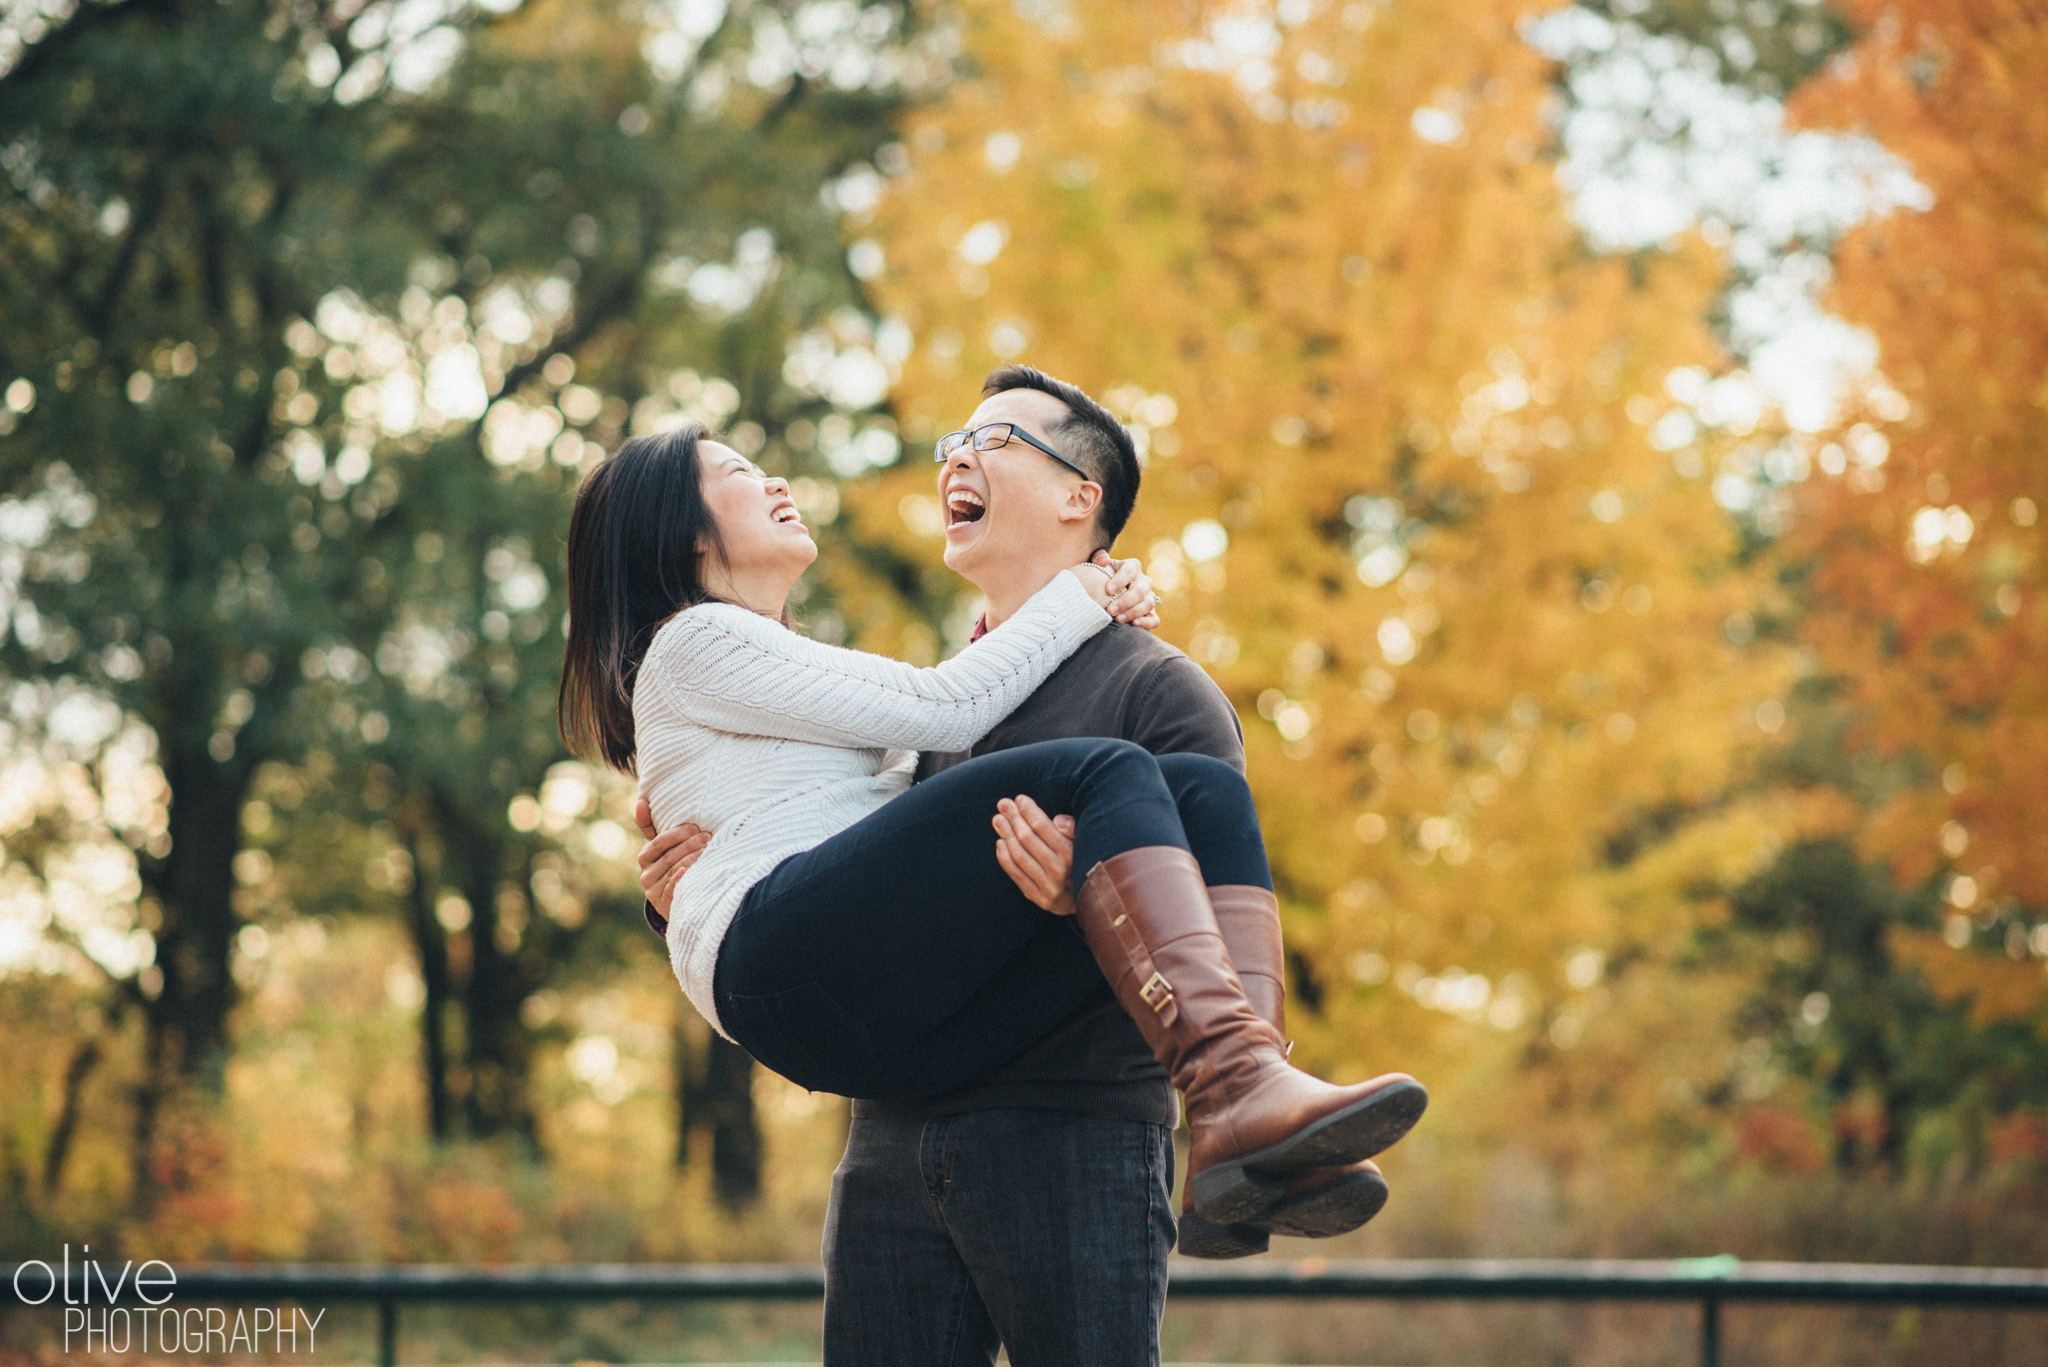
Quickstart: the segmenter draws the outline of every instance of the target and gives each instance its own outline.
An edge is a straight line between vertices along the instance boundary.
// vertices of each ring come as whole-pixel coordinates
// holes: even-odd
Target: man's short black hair
[[[1016,389],[1034,389],[1058,399],[1068,410],[1068,416],[1053,426],[1047,435],[1056,438],[1062,453],[1086,470],[1103,491],[1095,519],[1105,549],[1113,543],[1127,522],[1134,507],[1141,476],[1134,440],[1124,426],[1101,404],[1076,386],[1022,364],[1006,364],[989,373],[982,388],[984,398]]]

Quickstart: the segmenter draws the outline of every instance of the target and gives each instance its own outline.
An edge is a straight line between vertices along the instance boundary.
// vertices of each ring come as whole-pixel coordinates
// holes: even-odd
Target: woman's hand
[[[1117,561],[1099,550],[1094,559],[1069,569],[1089,593],[1089,597],[1116,620],[1153,630],[1160,624],[1156,610],[1159,599],[1137,559]]]
[[[665,919],[669,915],[676,886],[689,868],[695,864],[710,840],[710,834],[687,822],[664,833],[656,833],[647,799],[643,796],[635,802],[634,819],[647,842],[638,858],[640,884],[647,899]]]
[[[1056,915],[1072,915],[1076,910],[1071,891],[1073,817],[1065,815],[1050,818],[1028,794],[999,801],[993,824],[998,837],[997,856],[999,864],[1032,903]]]
[[[1106,550],[1099,550],[1091,562],[1111,574],[1108,588],[1113,597],[1108,609],[1114,619],[1155,632],[1161,623],[1156,609],[1161,600],[1137,558],[1119,560],[1112,558]]]

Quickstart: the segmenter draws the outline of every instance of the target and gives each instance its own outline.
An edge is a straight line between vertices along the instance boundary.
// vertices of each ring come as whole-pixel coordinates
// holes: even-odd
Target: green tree
[[[283,879],[305,905],[387,904],[411,926],[423,965],[429,1112],[437,1135],[453,1126],[452,1081],[469,1133],[529,1132],[524,1076],[532,1036],[520,1008],[570,954],[601,888],[577,864],[615,853],[591,781],[560,821],[525,817],[564,758],[551,722],[562,600],[556,564],[568,500],[581,473],[626,433],[692,415],[791,470],[844,468],[859,414],[881,397],[857,280],[844,259],[838,215],[867,181],[915,62],[902,59],[900,11],[883,5],[797,26],[794,5],[639,7],[539,1],[506,15],[455,4],[444,16],[361,0],[236,6],[134,0],[85,8],[45,33],[12,32],[21,49],[0,80],[0,375],[9,403],[0,469],[19,570],[0,582],[12,621],[0,657],[5,675],[108,699],[148,737],[162,799],[112,823],[133,850],[154,959],[119,988],[146,1019],[150,1080],[139,1100],[137,1171],[144,1173],[157,1107],[182,1084],[216,1075],[229,1042],[238,887]],[[296,858],[240,865],[248,805],[266,775],[331,784],[258,844]],[[815,334],[832,346],[833,373],[791,364],[792,341]],[[365,835],[325,845],[310,811],[339,816]],[[360,872],[377,859],[392,873],[381,898]],[[884,431],[859,448],[866,460],[894,454]]]
[[[302,659],[349,569],[290,480],[280,440],[295,422],[284,322],[309,311],[341,267],[328,247],[368,211],[356,148],[380,136],[384,105],[311,99],[275,15],[249,7],[126,4],[88,8],[29,48],[0,81],[0,135],[8,147],[0,305],[9,321],[3,359],[22,416],[4,451],[5,487],[29,506],[77,510],[43,531],[25,567],[3,663],[10,676],[73,678],[110,697],[149,726],[168,793],[162,829],[131,826],[156,962],[137,980],[151,1061],[137,1129],[145,1150],[164,1087],[218,1066],[231,1005],[232,895],[242,800],[258,763],[281,748]]]

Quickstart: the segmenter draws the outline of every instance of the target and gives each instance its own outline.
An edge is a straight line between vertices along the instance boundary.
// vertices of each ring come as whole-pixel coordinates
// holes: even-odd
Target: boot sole
[[[1254,1226],[1286,1237],[1325,1238],[1351,1232],[1371,1220],[1384,1208],[1390,1193],[1384,1178],[1370,1173],[1351,1173],[1282,1201],[1254,1222]]]
[[[1269,1246],[1269,1236],[1265,1230],[1249,1225],[1217,1225],[1190,1211],[1180,1217],[1176,1251],[1187,1257],[1214,1260],[1236,1259],[1265,1253]]]
[[[1208,1167],[1189,1178],[1193,1211],[1214,1224],[1244,1223],[1272,1209],[1285,1199],[1284,1174],[1306,1168],[1343,1166],[1376,1155],[1408,1133],[1427,1107],[1427,1091],[1412,1079],[1391,1084],[1343,1109],[1315,1120],[1281,1141]]]
[[[1384,1207],[1390,1195],[1385,1179],[1370,1173],[1351,1173],[1283,1200],[1253,1220],[1231,1225],[1216,1225],[1190,1210],[1180,1218],[1177,1251],[1188,1257],[1215,1260],[1237,1259],[1268,1252],[1271,1234],[1304,1238],[1325,1238],[1351,1232],[1373,1219]]]

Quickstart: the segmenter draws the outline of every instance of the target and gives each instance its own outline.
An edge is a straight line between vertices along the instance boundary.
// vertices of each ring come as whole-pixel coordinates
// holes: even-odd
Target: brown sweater
[[[972,748],[972,756],[1045,740],[1078,737],[1110,737],[1130,740],[1157,754],[1196,751],[1244,769],[1242,726],[1226,698],[1200,667],[1179,651],[1137,628],[1114,624],[1085,643],[1021,705]],[[1104,985],[1060,1025],[1020,1055],[975,1083],[942,1095],[913,1102],[853,1101],[854,1117],[918,1119],[967,1111],[1004,1108],[1045,1109],[1170,1125],[1177,1121],[1176,1096],[1134,1025]],[[920,780],[969,757],[968,753],[926,753],[920,758]],[[1048,933],[1069,932],[1064,923]]]

